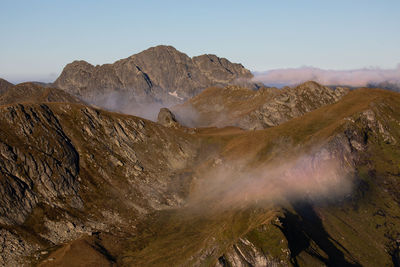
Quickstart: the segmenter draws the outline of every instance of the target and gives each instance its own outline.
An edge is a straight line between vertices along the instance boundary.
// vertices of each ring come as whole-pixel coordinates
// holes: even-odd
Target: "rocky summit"
[[[249,80],[254,76],[240,64],[232,63],[227,59],[208,54],[191,58],[185,54],[180,52],[171,46],[156,46],[124,59],[119,60],[114,63],[94,66],[84,61],[75,61],[65,66],[61,74],[54,83],[55,87],[62,89],[89,102],[112,109],[127,112],[137,106],[142,107],[143,103],[159,103],[169,106],[173,104],[180,103],[196,95],[204,89],[211,86],[224,86],[237,83],[253,87],[257,86]]]

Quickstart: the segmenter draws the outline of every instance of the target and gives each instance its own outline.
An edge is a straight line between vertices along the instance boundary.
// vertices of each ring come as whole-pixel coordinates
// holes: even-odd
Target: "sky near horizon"
[[[171,45],[190,56],[209,53],[228,58],[231,62],[239,62],[252,71],[260,71],[310,66],[324,69],[343,70],[366,68],[395,69],[400,62],[400,0],[353,0],[323,1],[319,0],[245,1],[208,0],[202,1],[154,1],[91,0],[83,1],[71,0],[67,1],[45,0],[0,0],[0,77],[13,82],[32,80],[50,82],[56,79],[66,64],[76,60],[85,60],[92,64],[111,63],[156,45],[163,44]]]

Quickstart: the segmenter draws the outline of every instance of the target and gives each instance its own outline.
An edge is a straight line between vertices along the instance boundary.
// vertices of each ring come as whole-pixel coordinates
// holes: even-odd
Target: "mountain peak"
[[[250,71],[244,68],[241,64],[233,63],[224,58],[220,58],[215,55],[203,55],[191,58],[187,55],[168,45],[158,45],[124,59],[119,60],[112,64],[106,64],[95,67],[84,61],[75,61],[67,65],[54,83],[56,87],[77,95],[90,102],[94,102],[101,106],[103,105],[95,101],[101,96],[123,92],[123,96],[117,102],[125,102],[130,106],[134,103],[161,103],[167,106],[182,102],[196,95],[206,88],[213,86],[221,87],[241,81],[245,81],[244,86],[254,87],[250,80],[253,76]]]

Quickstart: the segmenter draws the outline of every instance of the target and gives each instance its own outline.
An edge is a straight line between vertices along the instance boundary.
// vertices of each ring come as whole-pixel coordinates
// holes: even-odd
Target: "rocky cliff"
[[[197,94],[205,88],[212,86],[223,86],[234,83],[243,83],[251,87],[255,85],[248,82],[253,75],[240,64],[232,63],[224,58],[220,58],[214,55],[203,55],[191,58],[170,46],[156,46],[111,64],[106,64],[99,66],[94,66],[84,61],[75,61],[67,65],[54,83],[55,86],[92,103],[126,112],[138,105],[145,103],[161,103],[165,105],[180,103]]]
[[[127,236],[135,233],[135,226],[140,218],[149,212],[180,206],[188,192],[190,170],[184,170],[189,162],[196,156],[195,148],[198,144],[187,134],[168,129],[143,119],[104,112],[82,105],[70,103],[50,103],[46,104],[24,104],[8,105],[0,107],[0,179],[1,183],[0,198],[1,252],[0,265],[17,266],[39,259],[48,253],[44,249],[82,237],[105,231],[111,234],[119,232]]]

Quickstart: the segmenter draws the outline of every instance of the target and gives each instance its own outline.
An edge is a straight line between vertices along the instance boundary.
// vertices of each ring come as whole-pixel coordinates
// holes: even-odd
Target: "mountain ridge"
[[[62,72],[53,85],[85,100],[92,103],[101,102],[106,102],[102,97],[113,93],[122,95],[117,97],[120,105],[139,104],[144,102],[161,103],[168,105],[181,102],[197,94],[206,87],[213,86],[221,86],[241,81],[242,83],[252,87],[257,86],[249,80],[253,77],[250,71],[244,68],[241,64],[233,63],[224,58],[220,58],[214,55],[203,55],[192,58],[170,46],[161,45],[150,48],[126,58],[118,60],[111,64],[98,65],[94,66],[85,61],[75,61],[66,65]]]
[[[293,87],[286,87],[282,89],[261,87],[256,91],[251,90],[237,86],[230,86],[223,88],[208,88],[183,104],[172,107],[172,111],[176,113],[177,119],[192,127],[219,127],[234,126],[249,130],[250,129],[262,129],[275,126],[287,121],[293,118],[301,116],[313,110],[338,101],[349,92],[348,88],[340,87],[332,88],[324,86],[312,81],[309,81]]]
[[[0,94],[0,105],[12,104],[21,103],[35,103],[58,102],[83,103],[83,101],[76,97],[60,89],[48,87],[43,87],[43,85],[31,82],[26,82],[15,85],[9,87]]]

